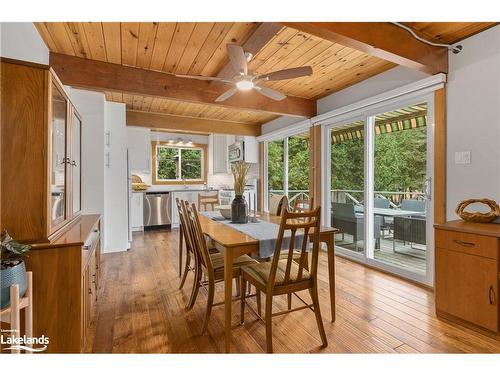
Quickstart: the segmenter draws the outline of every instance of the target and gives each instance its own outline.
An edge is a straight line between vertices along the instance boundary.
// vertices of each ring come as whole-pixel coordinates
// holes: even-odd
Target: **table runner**
[[[220,222],[259,241],[259,256],[262,258],[268,258],[274,254],[277,239],[279,231],[279,225],[264,220],[260,220],[256,223],[236,224],[226,219],[218,212],[214,211],[210,212],[201,212],[202,215],[212,220]],[[282,245],[282,249],[288,249],[290,240],[291,232],[286,230]],[[296,233],[295,248],[297,249],[301,249],[302,245],[303,234]]]

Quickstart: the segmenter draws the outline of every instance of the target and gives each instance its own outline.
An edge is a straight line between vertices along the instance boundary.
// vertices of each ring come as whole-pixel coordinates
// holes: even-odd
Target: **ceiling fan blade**
[[[222,78],[218,77],[200,76],[190,75],[176,74],[175,77],[194,79],[210,81],[218,81],[232,84],[233,82],[229,80]]]
[[[311,66],[306,66],[302,67],[292,68],[276,71],[262,75],[257,78],[259,80],[267,80],[272,81],[290,79],[306,76],[310,76],[313,72]]]
[[[227,44],[227,49],[230,61],[235,71],[239,74],[248,75],[247,60],[243,49],[241,46],[234,44]]]
[[[272,99],[275,100],[279,101],[284,100],[287,96],[275,90],[265,87],[263,87],[255,86],[255,88],[259,93]]]
[[[215,102],[220,102],[224,101],[232,96],[239,91],[238,90],[236,87],[233,87],[225,92],[215,99]]]

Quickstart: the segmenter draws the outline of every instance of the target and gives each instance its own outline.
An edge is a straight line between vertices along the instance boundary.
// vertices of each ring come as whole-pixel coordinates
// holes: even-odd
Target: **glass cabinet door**
[[[72,183],[72,213],[74,214],[78,213],[81,209],[81,121],[74,111],[72,118],[71,143],[71,149]]]
[[[66,144],[67,120],[67,112],[68,104],[66,99],[55,83],[52,83],[52,88],[51,135],[51,174],[50,178],[51,188],[51,208],[50,213],[52,226],[55,226],[66,219],[66,198],[67,180],[66,167],[69,161]]]

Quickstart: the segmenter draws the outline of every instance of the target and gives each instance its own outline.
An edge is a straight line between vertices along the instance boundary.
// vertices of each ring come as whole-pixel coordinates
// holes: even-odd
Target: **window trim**
[[[193,184],[205,184],[207,181],[208,162],[207,153],[207,145],[205,144],[179,145],[175,143],[171,143],[162,141],[152,141],[151,144],[152,175],[152,181],[153,185],[182,185],[186,183]],[[156,150],[158,146],[162,146],[167,147],[181,149],[201,149],[202,153],[202,179],[186,179],[185,182],[182,179],[168,180],[157,179],[157,165]]]

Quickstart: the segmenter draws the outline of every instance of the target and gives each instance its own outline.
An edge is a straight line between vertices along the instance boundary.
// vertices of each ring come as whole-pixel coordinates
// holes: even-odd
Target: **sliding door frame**
[[[434,182],[435,161],[434,157],[435,101],[434,91],[425,93],[415,93],[389,100],[343,114],[321,124],[322,128],[323,151],[322,160],[322,179],[323,183],[322,190],[323,222],[328,225],[331,214],[331,146],[330,135],[331,129],[357,121],[362,120],[364,124],[364,194],[365,208],[364,213],[365,231],[364,236],[365,240],[363,253],[356,253],[337,247],[338,254],[382,270],[429,286],[433,286],[434,278],[434,233],[433,228],[435,211],[433,207],[436,203],[434,199],[435,184],[431,184],[431,198],[428,203],[426,231],[427,236],[426,255],[426,273],[423,275],[382,262],[374,258],[374,219],[373,212],[374,190],[374,143],[375,133],[374,128],[375,116],[382,113],[422,102],[427,103],[427,160],[426,173]]]

